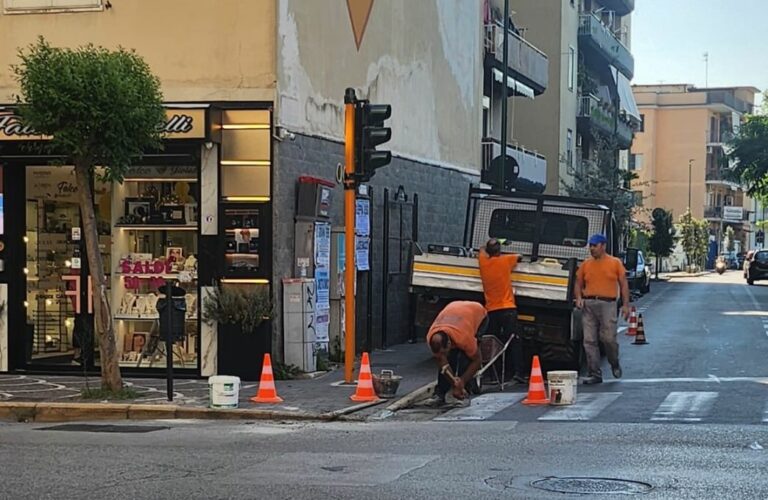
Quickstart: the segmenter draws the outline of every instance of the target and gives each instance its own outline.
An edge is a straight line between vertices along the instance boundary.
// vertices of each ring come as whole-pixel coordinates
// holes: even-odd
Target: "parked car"
[[[755,281],[768,279],[768,250],[758,250],[753,254],[746,271],[746,280],[749,285],[753,285]]]
[[[642,251],[638,251],[636,268],[632,269],[627,268],[627,279],[631,290],[638,290],[640,293],[645,294],[650,292],[650,284],[652,273],[651,267],[649,267]]]

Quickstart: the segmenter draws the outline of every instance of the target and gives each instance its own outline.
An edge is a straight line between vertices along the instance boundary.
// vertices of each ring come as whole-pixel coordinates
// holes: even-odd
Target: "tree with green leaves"
[[[726,170],[728,178],[744,186],[747,190],[748,195],[762,201],[768,201],[768,116],[762,115],[751,115],[746,117],[745,122],[741,124],[738,132],[729,143],[730,151],[725,158],[732,167]]]
[[[660,259],[670,256],[674,250],[676,230],[673,223],[672,212],[661,208],[655,208],[652,213],[652,224],[653,230],[650,239],[650,248],[656,257],[656,276],[657,280],[660,269]]]
[[[692,273],[694,265],[701,267],[706,256],[709,242],[709,223],[705,220],[699,220],[694,218],[688,209],[679,219],[681,234],[681,244],[686,255],[690,272]]]
[[[103,180],[107,182],[121,182],[129,166],[146,151],[161,149],[161,132],[165,117],[159,81],[141,57],[134,52],[120,49],[114,51],[90,45],[75,49],[53,47],[41,37],[36,43],[19,52],[20,63],[11,67],[20,86],[20,94],[17,98],[18,109],[24,123],[39,134],[51,137],[39,147],[62,158],[62,163],[73,165],[77,184],[85,244],[93,282],[95,327],[99,340],[102,388],[111,392],[123,389],[116,347],[115,334],[102,257],[98,247],[98,235],[92,188],[97,166],[103,168]]]

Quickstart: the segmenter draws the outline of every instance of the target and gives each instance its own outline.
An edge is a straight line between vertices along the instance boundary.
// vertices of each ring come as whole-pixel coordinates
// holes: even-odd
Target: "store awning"
[[[534,90],[530,87],[521,83],[513,78],[507,75],[507,87],[515,93],[529,98],[534,100]],[[503,81],[503,72],[493,67],[493,72],[494,80],[500,83]]]
[[[616,84],[620,102],[620,109],[639,123],[641,120],[640,113],[633,94],[630,82],[621,72],[612,67],[611,70]]]

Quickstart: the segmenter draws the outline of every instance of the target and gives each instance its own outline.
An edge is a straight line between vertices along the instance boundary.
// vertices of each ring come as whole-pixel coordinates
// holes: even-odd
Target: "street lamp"
[[[689,159],[689,166],[688,187],[688,209],[690,212],[691,206],[691,183],[692,165],[695,160],[693,159]]]

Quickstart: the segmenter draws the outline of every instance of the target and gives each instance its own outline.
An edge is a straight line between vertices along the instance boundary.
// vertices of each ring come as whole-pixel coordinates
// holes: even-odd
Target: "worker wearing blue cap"
[[[578,269],[576,277],[576,287],[574,293],[577,307],[582,310],[583,342],[588,364],[588,376],[584,380],[584,384],[596,384],[602,382],[602,374],[600,366],[600,352],[597,340],[603,343],[614,377],[619,378],[623,375],[619,360],[619,350],[616,338],[617,317],[616,310],[616,300],[620,293],[622,301],[622,314],[626,320],[629,316],[629,290],[624,266],[620,260],[606,253],[607,238],[601,234],[593,234],[588,241],[591,258],[584,261]]]

